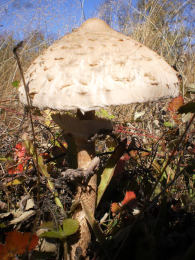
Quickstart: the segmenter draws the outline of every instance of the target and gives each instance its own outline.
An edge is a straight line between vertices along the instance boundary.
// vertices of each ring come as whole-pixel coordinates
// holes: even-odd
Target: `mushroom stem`
[[[71,259],[74,259],[77,253],[79,247],[79,251],[82,251],[82,256],[86,259],[86,252],[89,244],[91,240],[91,235],[84,211],[81,207],[78,207],[73,216],[73,217],[79,221],[80,225],[80,235],[78,241],[72,245],[71,254]],[[97,182],[97,176],[93,175],[89,181],[87,187],[78,186],[75,198],[75,200],[82,201],[86,207],[90,210],[93,215],[95,211],[96,198]],[[75,143],[77,147],[77,152],[78,168],[86,169],[93,158],[95,154],[95,143],[90,141],[90,143],[86,140],[82,138],[75,138]],[[85,120],[94,119],[95,111],[89,112],[83,115],[79,110],[76,115],[81,120]]]
[[[78,168],[81,168],[86,169],[94,156],[95,152],[95,143],[93,142],[89,142],[83,138],[81,138],[75,137],[75,142],[77,149],[77,158]],[[77,118],[81,120],[93,120],[95,117],[95,111],[90,111],[83,114],[80,110],[77,110]]]
[[[87,141],[81,138],[75,138],[75,142],[77,150],[77,166],[78,168],[87,169],[88,166],[93,158],[95,154],[95,145],[92,141],[92,143],[88,143]]]

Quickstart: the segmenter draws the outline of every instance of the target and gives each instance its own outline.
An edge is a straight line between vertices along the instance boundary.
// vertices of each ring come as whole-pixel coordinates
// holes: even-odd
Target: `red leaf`
[[[21,163],[16,166],[10,167],[9,166],[8,173],[11,174],[19,174],[23,172],[24,168],[23,164]]]
[[[6,233],[6,240],[5,244],[0,244],[0,259],[5,260],[16,259],[14,258],[16,255],[20,255],[26,252],[26,250],[29,251],[33,250],[37,245],[38,243],[38,239],[39,239],[36,235],[32,235],[32,234],[28,232],[24,233],[14,230],[14,231]]]
[[[8,166],[8,173],[11,174],[19,174],[23,172],[26,162],[30,159],[29,158],[27,154],[25,146],[24,147],[23,143],[17,143],[14,149],[14,161],[15,161],[17,165],[12,166]]]
[[[131,201],[136,199],[136,196],[134,192],[132,191],[126,191],[125,197],[124,198],[122,202],[121,200],[121,204],[124,205],[130,202]]]
[[[17,143],[14,150],[15,150],[14,153],[14,157],[15,161],[18,160],[20,162],[28,159],[27,156],[27,154],[25,146],[24,147],[22,143]]]

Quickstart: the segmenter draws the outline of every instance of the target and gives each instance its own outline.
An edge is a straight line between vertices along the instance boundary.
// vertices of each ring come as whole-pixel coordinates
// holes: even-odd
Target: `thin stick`
[[[34,127],[31,110],[32,106],[32,103],[30,98],[28,94],[29,93],[28,88],[25,81],[24,74],[21,64],[20,59],[17,52],[19,48],[21,48],[23,45],[23,41],[21,41],[14,47],[13,52],[15,58],[17,62],[17,63],[20,73],[25,90],[25,91],[27,102],[29,109],[29,115],[32,132],[33,140],[33,144],[35,149],[36,163],[35,165],[37,172],[38,179],[37,184],[37,191],[38,189],[37,196],[37,202],[39,206],[40,200],[40,173],[38,169],[38,158],[36,146],[36,140]]]

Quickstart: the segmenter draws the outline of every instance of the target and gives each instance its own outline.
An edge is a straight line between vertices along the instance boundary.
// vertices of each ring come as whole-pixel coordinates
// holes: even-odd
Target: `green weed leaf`
[[[64,219],[63,224],[63,230],[60,226],[59,229],[60,230],[52,230],[44,233],[39,236],[41,237],[54,238],[62,240],[64,240],[69,236],[77,232],[77,231],[79,227],[79,222],[77,220],[73,219]]]
[[[12,86],[18,88],[19,86],[19,81],[14,81],[13,83],[12,81]]]
[[[167,121],[168,122],[164,122],[164,126],[167,127],[171,128],[175,125],[171,122]]]
[[[66,236],[69,236],[77,232],[77,231],[79,227],[79,223],[76,219],[72,219],[68,218],[70,219],[64,219],[63,224],[63,231],[65,235],[66,233]]]
[[[96,115],[100,117],[102,117],[108,119],[113,119],[116,117],[114,115],[107,113],[109,112],[104,109],[100,109],[102,110],[96,111]]]
[[[120,143],[116,148],[114,152],[111,157],[110,157],[104,170],[101,176],[101,180],[99,185],[98,188],[97,203],[97,207],[102,197],[110,182],[113,176],[114,172],[116,166],[118,161],[123,154],[125,150],[126,146],[126,139]]]
[[[66,239],[67,235],[62,231],[53,231],[55,230],[51,231],[45,232],[40,235],[40,237],[50,238],[54,238],[62,240]]]

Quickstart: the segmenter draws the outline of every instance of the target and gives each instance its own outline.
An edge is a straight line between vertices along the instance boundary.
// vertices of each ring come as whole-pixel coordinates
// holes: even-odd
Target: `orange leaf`
[[[23,254],[26,250],[29,251],[35,248],[38,243],[38,239],[39,239],[36,235],[32,235],[32,234],[28,232],[24,233],[14,230],[14,231],[6,233],[6,241],[4,245],[0,244],[0,254],[1,258],[0,259],[6,260],[11,259],[15,259],[14,256]]]
[[[178,96],[180,97],[177,97],[173,99],[172,100],[169,104],[168,106],[168,110],[171,112],[175,112],[174,113],[184,104],[184,100],[182,96]]]
[[[113,213],[117,213],[121,208],[119,204],[115,202],[111,204],[111,212]]]
[[[178,115],[177,112],[180,107],[184,104],[184,101],[182,96],[178,96],[180,97],[177,97],[173,99],[172,100],[169,104],[168,107],[168,111],[169,111],[172,118],[175,122],[175,123],[179,124],[179,121],[181,117],[181,115]]]
[[[126,191],[125,197],[124,198],[122,202],[120,203],[123,205],[124,205],[130,202],[131,201],[136,199],[136,196],[134,192],[132,191]]]

